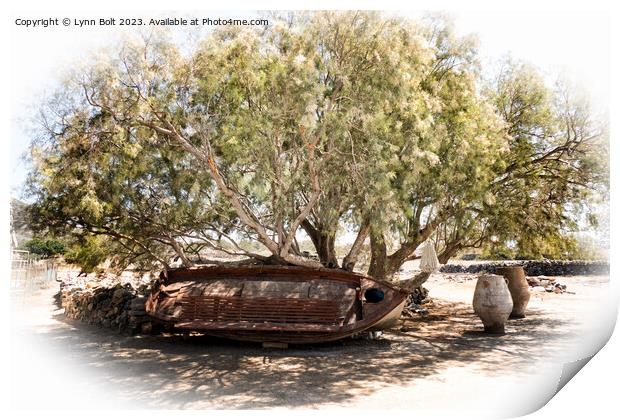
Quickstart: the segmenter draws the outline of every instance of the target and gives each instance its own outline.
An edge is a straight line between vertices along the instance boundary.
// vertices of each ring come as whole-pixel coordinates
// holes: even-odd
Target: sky
[[[540,69],[550,82],[561,76],[573,81],[590,95],[594,109],[601,114],[608,110],[610,67],[610,22],[607,13],[576,11],[571,12],[549,11],[523,12],[516,11],[494,12],[461,11],[448,13],[453,17],[458,34],[477,34],[480,43],[479,54],[483,63],[489,64],[507,55],[530,62]],[[114,43],[124,32],[117,27],[91,27],[87,28],[63,27],[33,29],[13,26],[12,30],[11,89],[11,122],[10,126],[11,196],[18,197],[28,169],[21,158],[27,149],[30,140],[26,128],[36,112],[37,105],[62,77],[70,69],[98,50]],[[186,12],[188,16],[246,18],[254,16],[256,12],[226,11],[220,12]],[[144,18],[173,16],[169,13],[144,12],[135,14]],[[108,16],[103,14],[74,13],[71,18],[98,18]],[[422,12],[390,12],[412,17],[418,17]],[[62,13],[50,13],[51,17],[65,17]],[[27,17],[46,17],[39,13]]]
[[[609,19],[607,15],[599,12],[512,12],[497,13],[485,12],[472,12],[455,14],[455,28],[462,33],[478,33],[480,41],[480,53],[484,59],[497,59],[507,54],[528,61],[541,69],[549,79],[555,80],[559,76],[564,76],[578,84],[590,94],[593,107],[601,112],[607,110],[609,101],[610,35]]]

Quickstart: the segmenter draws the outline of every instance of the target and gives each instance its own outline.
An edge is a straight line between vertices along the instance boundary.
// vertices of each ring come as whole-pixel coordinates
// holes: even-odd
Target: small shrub
[[[23,248],[33,254],[41,256],[43,258],[49,258],[64,254],[66,250],[64,243],[54,239],[50,239],[46,240],[39,238],[35,238],[28,241],[23,245]]]

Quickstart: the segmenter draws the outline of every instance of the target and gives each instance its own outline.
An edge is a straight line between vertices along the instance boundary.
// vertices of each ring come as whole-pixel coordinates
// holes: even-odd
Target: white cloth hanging
[[[435,249],[431,241],[426,241],[422,254],[420,264],[420,270],[427,273],[431,273],[437,270],[440,264],[437,257]]]

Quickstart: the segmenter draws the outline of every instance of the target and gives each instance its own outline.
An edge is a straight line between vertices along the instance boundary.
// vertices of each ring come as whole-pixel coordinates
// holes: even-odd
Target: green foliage
[[[606,194],[608,186],[607,149],[607,134],[604,125],[598,123],[589,116],[587,105],[569,86],[560,83],[553,89],[549,89],[531,66],[509,60],[504,63],[498,76],[486,85],[485,93],[505,122],[509,148],[501,155],[506,164],[505,168],[497,172],[496,179],[486,186],[487,190],[482,200],[472,202],[470,207],[438,230],[438,235],[448,248],[450,243],[459,248],[484,246],[485,258],[513,258],[517,256],[532,258],[572,258],[579,254],[574,238],[567,233],[588,225],[595,226],[596,219],[588,207]]]
[[[98,267],[104,263],[108,256],[108,252],[106,252],[105,242],[101,236],[100,238],[90,236],[85,238],[81,243],[74,244],[65,255],[64,258],[67,263],[78,265],[84,273],[90,273],[102,270]]]
[[[474,39],[457,37],[449,21],[439,16],[413,22],[370,12],[321,12],[295,14],[290,21],[276,19],[268,28],[226,28],[214,31],[192,50],[184,51],[163,33],[125,42],[113,53],[76,71],[44,106],[41,136],[33,142],[29,190],[36,203],[29,208],[32,227],[41,232],[70,235],[83,245],[71,257],[93,267],[106,256],[117,270],[129,265],[146,270],[168,265],[174,256],[187,266],[207,248],[262,259],[269,254],[281,262],[314,266],[294,239],[299,228],[305,229],[323,263],[334,263],[336,237],[349,230],[371,236],[371,273],[389,278],[431,234],[449,250],[516,241],[524,248],[541,253],[543,243],[559,241],[560,234],[576,225],[569,213],[579,212],[592,191],[606,186],[605,158],[597,151],[606,138],[590,118],[585,103],[573,97],[568,87],[549,88],[530,66],[507,60],[497,78],[488,82],[482,79]]]
[[[484,247],[480,255],[477,259],[484,260],[514,260],[517,256],[517,252],[513,249],[507,245],[502,243],[495,243],[491,242]]]
[[[555,235],[545,238],[541,238],[537,241],[532,243],[522,242],[513,242],[509,243],[495,242],[489,242],[483,248],[479,259],[491,260],[512,259],[527,259],[532,260],[544,258],[548,259],[567,260],[594,260],[607,259],[607,254],[601,249],[600,244],[591,238],[569,234]]]
[[[65,253],[65,244],[62,242],[55,239],[50,239],[34,238],[24,243],[23,248],[33,254],[35,254],[44,258],[49,258],[61,255]]]

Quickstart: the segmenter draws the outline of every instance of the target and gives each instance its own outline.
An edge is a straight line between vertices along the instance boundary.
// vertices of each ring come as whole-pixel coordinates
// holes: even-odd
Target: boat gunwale
[[[294,274],[311,276],[319,273],[319,279],[352,283],[361,284],[361,280],[371,281],[392,289],[393,291],[409,294],[408,290],[388,281],[379,279],[355,272],[351,272],[340,269],[320,268],[313,268],[298,266],[263,265],[249,266],[217,266],[210,265],[206,266],[197,266],[189,268],[185,267],[169,269],[167,275],[162,272],[164,284],[171,284],[183,281],[189,281],[182,279],[170,279],[171,275],[181,275],[185,274],[196,275],[200,273],[225,276],[228,275],[234,276],[253,275],[257,276],[276,275],[287,275]],[[308,281],[308,279],[289,278],[285,280],[270,279],[274,281]],[[245,279],[252,281],[262,281],[259,279]]]

